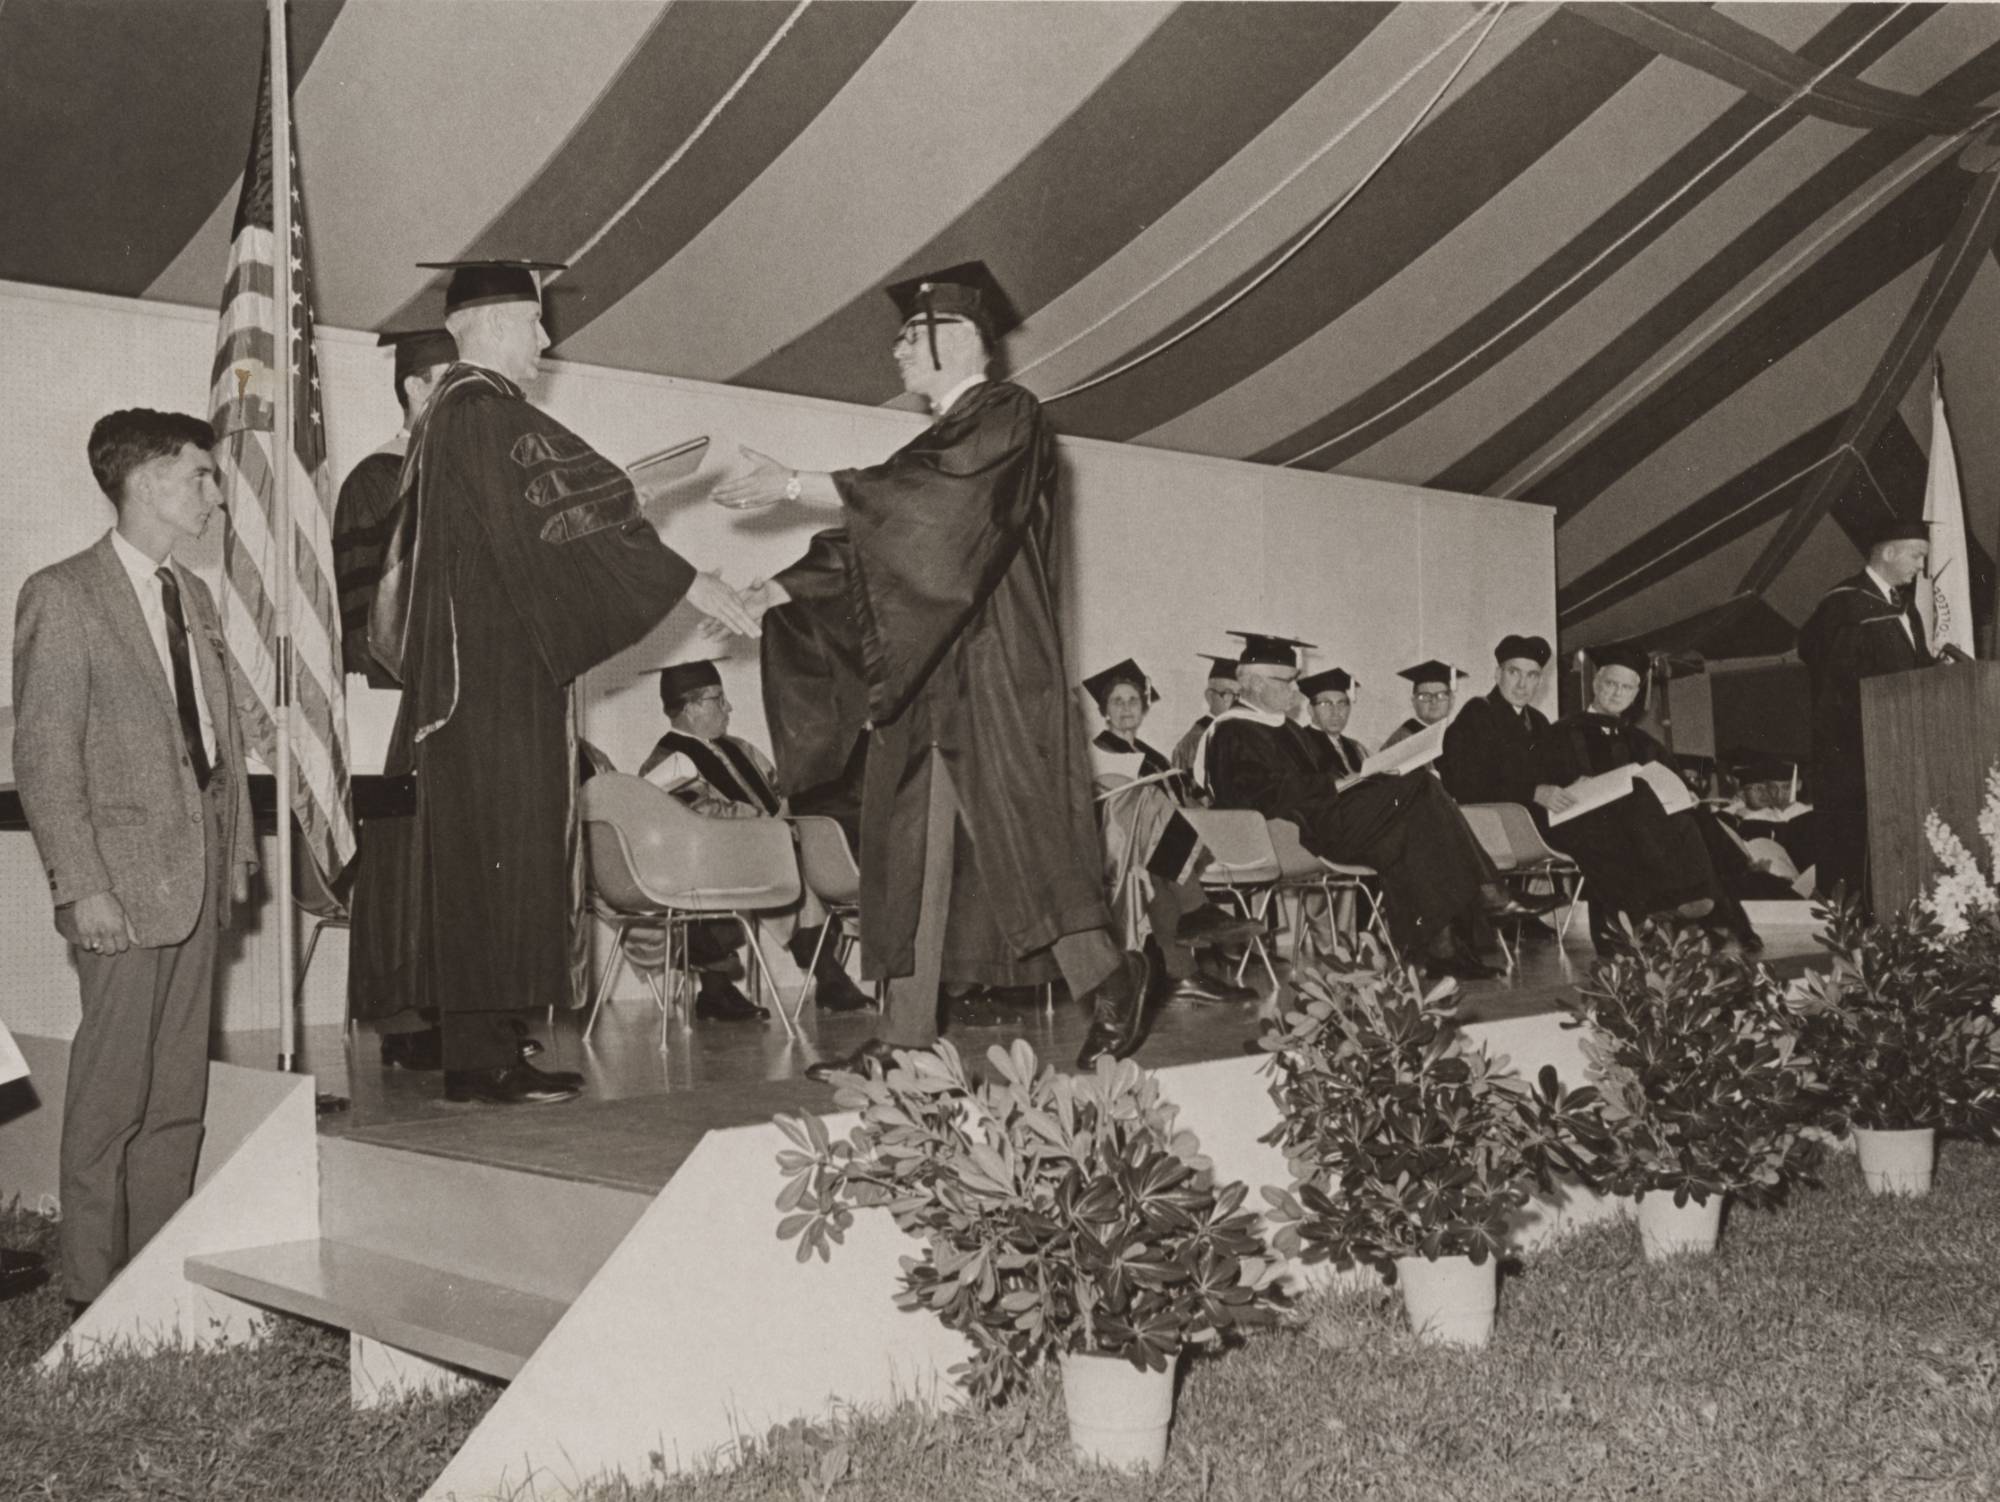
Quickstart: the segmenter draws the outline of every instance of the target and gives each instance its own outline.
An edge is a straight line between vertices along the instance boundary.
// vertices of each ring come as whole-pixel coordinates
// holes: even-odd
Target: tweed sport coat
[[[185,749],[173,693],[131,584],[106,534],[96,544],[29,577],[17,600],[13,663],[14,763],[20,797],[58,907],[107,890],[119,898],[137,943],[148,948],[180,943],[193,931],[203,900],[205,828],[201,794]],[[238,709],[248,691],[223,643],[220,620],[208,588],[197,576],[177,567],[189,635],[220,756],[233,772],[234,800],[224,825],[232,866],[255,863]]]

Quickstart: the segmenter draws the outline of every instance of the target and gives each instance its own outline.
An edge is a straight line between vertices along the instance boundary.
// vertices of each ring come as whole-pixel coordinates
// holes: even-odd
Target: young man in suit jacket
[[[22,803],[49,878],[57,929],[71,946],[81,987],[81,1021],[72,1043],[60,1154],[62,1277],[72,1306],[89,1303],[190,1195],[202,1135],[213,980],[219,935],[232,903],[246,899],[254,851],[238,713],[247,692],[224,645],[219,618],[206,585],[171,559],[175,546],[200,538],[218,504],[210,425],[192,416],[131,408],[98,421],[87,445],[92,472],[117,513],[105,538],[28,578],[18,598],[14,646],[15,768]]]

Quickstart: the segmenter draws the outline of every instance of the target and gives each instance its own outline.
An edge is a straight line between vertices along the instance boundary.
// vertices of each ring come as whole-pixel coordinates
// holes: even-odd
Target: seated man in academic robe
[[[1448,791],[1459,804],[1512,803],[1545,810],[1563,798],[1558,788],[1538,782],[1538,750],[1551,722],[1534,704],[1552,649],[1546,638],[1509,633],[1495,647],[1495,687],[1487,694],[1468,702],[1447,729],[1437,770]]]
[[[1178,812],[1185,781],[1162,754],[1137,736],[1156,691],[1136,663],[1128,659],[1087,679],[1083,682],[1106,724],[1088,745],[1106,851],[1106,876],[1115,918],[1126,932],[1144,932],[1158,971],[1170,985],[1172,998],[1198,1003],[1254,1001],[1257,992],[1199,969],[1194,950],[1256,934],[1256,924],[1230,917],[1209,902],[1197,875],[1209,857],[1192,827]]]
[[[1239,632],[1246,642],[1239,670],[1240,702],[1217,718],[1208,735],[1203,760],[1215,807],[1248,809],[1297,824],[1305,849],[1327,861],[1372,867],[1380,876],[1392,935],[1400,951],[1433,974],[1474,980],[1496,973],[1473,956],[1463,936],[1480,913],[1499,919],[1525,918],[1547,909],[1510,898],[1441,783],[1427,772],[1370,778],[1342,790],[1327,763],[1323,736],[1293,720],[1299,704],[1296,650],[1310,644]]]
[[[1332,769],[1337,776],[1346,777],[1356,775],[1369,754],[1367,746],[1343,733],[1352,712],[1353,679],[1347,671],[1338,667],[1300,677],[1298,686],[1306,701],[1313,726],[1325,741]]]
[[[1739,901],[1729,893],[1723,871],[1747,867],[1747,859],[1705,811],[1696,806],[1670,815],[1649,783],[1635,780],[1630,792],[1605,805],[1547,827],[1548,843],[1578,860],[1590,895],[1592,937],[1601,949],[1619,938],[1616,916],[1622,912],[1635,923],[1663,915],[1702,922],[1718,937],[1754,949],[1761,944]],[[1559,789],[1561,796],[1536,800],[1535,809],[1559,814],[1573,805],[1574,785],[1583,778],[1646,762],[1675,767],[1665,748],[1631,721],[1631,713],[1639,701],[1648,658],[1642,649],[1614,644],[1593,650],[1592,702],[1586,710],[1560,719],[1540,740],[1535,760],[1537,783]]]
[[[1432,726],[1451,718],[1455,703],[1455,682],[1464,674],[1450,664],[1432,658],[1400,671],[1398,676],[1410,682],[1413,714],[1386,737],[1383,744],[1385,750]]]
[[[641,765],[640,774],[703,816],[715,818],[773,818],[786,811],[771,762],[751,743],[727,733],[732,709],[713,661],[702,660],[670,666],[660,674],[661,701],[671,725]],[[725,971],[741,940],[741,927],[728,920],[709,920],[688,926],[689,960],[700,975],[696,1016],[727,1021],[760,1020],[769,1014],[742,995]],[[800,967],[813,966],[815,1004],[825,1011],[853,1011],[870,1005],[869,997],[847,976],[833,945],[820,942],[827,917],[816,896],[806,891],[786,946]],[[627,951],[635,964],[656,969],[661,962],[657,938],[643,935]]]
[[[1208,712],[1196,718],[1173,747],[1170,758],[1172,766],[1189,775],[1186,791],[1188,801],[1199,804],[1205,801],[1205,792],[1199,785],[1195,762],[1196,753],[1208,728],[1217,716],[1237,701],[1236,658],[1199,654],[1211,665],[1203,693]]]
[[[1716,819],[1745,845],[1753,870],[1732,888],[1740,898],[1791,901],[1809,893],[1818,858],[1819,818],[1812,805],[1797,798],[1797,765],[1779,758],[1762,756],[1738,759],[1735,769],[1737,794],[1714,812]]]

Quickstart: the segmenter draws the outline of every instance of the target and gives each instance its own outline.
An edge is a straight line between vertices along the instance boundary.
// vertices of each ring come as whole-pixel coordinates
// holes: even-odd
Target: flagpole
[[[296,914],[293,896],[293,674],[291,620],[295,540],[292,519],[290,481],[294,460],[292,277],[292,169],[289,67],[285,0],[268,0],[271,71],[274,295],[274,412],[271,450],[273,495],[272,531],[278,555],[267,572],[275,621],[273,710],[276,744],[277,871],[272,886],[278,894],[279,1010],[279,1070],[291,1073],[297,1061],[296,975]]]

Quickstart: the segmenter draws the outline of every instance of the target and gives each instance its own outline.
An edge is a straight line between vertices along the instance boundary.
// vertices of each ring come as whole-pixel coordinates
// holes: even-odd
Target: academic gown
[[[1051,433],[1033,396],[1009,382],[984,382],[963,394],[925,431],[879,466],[835,472],[846,525],[817,534],[805,557],[776,577],[791,599],[765,616],[762,658],[779,772],[787,786],[809,787],[835,778],[853,755],[857,736],[872,725],[864,779],[861,852],[863,970],[870,979],[910,975],[922,888],[932,747],[946,760],[962,806],[941,974],[952,983],[1027,985],[1056,975],[1049,947],[1058,937],[1108,925],[1085,739],[1070,693],[1057,614],[1056,462]]]
[[[1669,816],[1651,786],[1640,781],[1627,796],[1547,829],[1549,844],[1577,859],[1592,893],[1595,908],[1623,911],[1636,920],[1704,897],[1722,904],[1728,900],[1713,864],[1698,809]],[[1581,776],[1599,774],[1622,766],[1655,762],[1672,765],[1663,748],[1646,733],[1623,719],[1587,711],[1559,719],[1540,740],[1536,761],[1536,781],[1564,787]]]
[[[414,816],[371,821],[353,907],[350,1000],[358,1017],[379,1017],[411,1006],[477,1013],[572,1004],[571,926],[580,875],[570,685],[576,676],[637,640],[686,594],[696,570],[664,545],[641,515],[628,477],[576,435],[530,405],[516,385],[488,369],[453,365],[413,434],[402,493],[417,508],[414,561],[407,572],[399,663],[403,694],[385,770],[416,776]]]
[[[369,645],[368,624],[386,549],[398,515],[403,447],[398,441],[370,454],[358,463],[344,481],[337,500],[333,536],[333,553],[342,627],[342,655],[344,672],[364,674],[371,687],[394,688],[397,680],[375,660]]]
[[[1548,718],[1531,704],[1517,712],[1496,690],[1466,703],[1447,730],[1437,768],[1447,790],[1458,803],[1512,803],[1524,805],[1540,819],[1542,812],[1533,797],[1539,780],[1536,760],[1539,746],[1551,727]]]
[[[1817,803],[1861,798],[1865,785],[1861,735],[1860,680],[1869,677],[1934,665],[1936,660],[1923,645],[1924,629],[1913,602],[1893,602],[1865,571],[1837,584],[1820,601],[1799,634],[1798,651],[1808,670],[1811,691],[1815,798]]]
[[[1811,696],[1814,800],[1822,812],[1819,889],[1831,893],[1838,885],[1864,900],[1867,840],[1866,785],[1861,726],[1860,682],[1864,678],[1934,665],[1913,600],[1892,601],[1865,570],[1835,585],[1820,601],[1799,634],[1797,649],[1808,670]]]
[[[1371,778],[1337,791],[1324,733],[1240,705],[1217,718],[1208,738],[1208,780],[1217,808],[1245,808],[1296,823],[1306,850],[1335,863],[1365,865],[1378,871],[1387,899],[1387,915],[1399,946],[1420,946],[1476,907],[1487,874],[1473,838],[1438,780],[1426,774]]]
[[[1351,737],[1330,735],[1322,730],[1312,727],[1327,757],[1328,768],[1339,778],[1357,774],[1369,753],[1363,744]]]

